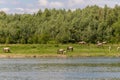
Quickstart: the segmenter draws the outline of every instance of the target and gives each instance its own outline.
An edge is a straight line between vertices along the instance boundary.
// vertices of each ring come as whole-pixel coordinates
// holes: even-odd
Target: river
[[[0,80],[120,80],[120,58],[105,58],[101,57],[103,58],[65,58],[67,59],[59,58],[37,58],[29,59],[31,58],[25,59],[0,59]]]

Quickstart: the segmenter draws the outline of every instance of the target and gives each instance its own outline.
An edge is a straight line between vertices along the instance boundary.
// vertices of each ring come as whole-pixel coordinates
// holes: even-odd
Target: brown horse
[[[68,46],[67,49],[67,51],[73,51],[73,47],[72,46]]]
[[[8,53],[10,52],[10,48],[9,47],[5,47],[4,49],[3,47],[3,52]]]

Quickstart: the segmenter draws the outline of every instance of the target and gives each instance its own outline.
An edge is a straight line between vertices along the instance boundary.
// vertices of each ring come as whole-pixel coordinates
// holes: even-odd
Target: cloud
[[[0,11],[4,11],[6,13],[12,14],[10,13],[14,14],[15,13],[22,14],[27,13],[32,14],[38,12],[39,9],[35,8],[36,9],[26,8],[10,8],[12,9],[8,8],[0,8]]]
[[[120,5],[120,0],[0,0],[0,11],[2,11],[10,13],[33,13],[38,11],[38,9],[44,10],[46,8],[50,8],[48,9],[55,8],[60,9],[60,8],[64,9],[63,8],[67,10],[69,9],[74,10],[77,8],[81,8],[82,9],[86,7],[88,5],[97,5],[101,7],[104,7],[105,4],[109,6],[109,7],[113,7],[117,4]]]
[[[107,5],[110,7],[113,7],[117,4],[119,4],[117,0],[89,0],[92,2],[88,4],[91,4],[89,5],[95,4],[101,7],[105,7],[103,6]],[[119,2],[120,2],[120,1],[119,0]]]
[[[28,13],[35,13],[40,9],[31,9],[27,8],[23,10],[25,11],[23,12]]]
[[[48,5],[48,1],[46,0],[38,0],[40,6],[46,7]]]
[[[35,4],[27,4],[26,6],[30,8],[36,7],[33,5]]]
[[[38,0],[39,4],[39,6],[46,8],[60,8],[64,6],[64,4],[63,3],[58,1],[54,1],[42,0]]]
[[[106,5],[110,7],[114,7],[117,3],[119,6],[120,2],[119,0],[69,0],[65,3],[68,3],[68,6],[65,7],[72,9],[70,8],[84,8],[89,5],[91,6],[92,5],[97,5],[101,7],[104,7]]]
[[[8,8],[0,8],[0,11],[9,12],[11,10]]]
[[[22,12],[25,10],[22,8],[15,8],[15,10]]]
[[[60,2],[51,2],[50,5],[51,8],[59,7],[59,8],[64,6],[64,4]]]
[[[5,4],[6,2],[2,0],[0,0],[0,4]]]
[[[17,1],[13,1],[12,3],[13,5],[17,5],[21,3]]]
[[[36,9],[26,8],[14,8],[14,12],[21,13],[19,14],[30,13],[35,13],[40,9]]]
[[[77,5],[85,3],[84,2],[84,0],[68,0],[68,6],[71,7],[77,6]]]

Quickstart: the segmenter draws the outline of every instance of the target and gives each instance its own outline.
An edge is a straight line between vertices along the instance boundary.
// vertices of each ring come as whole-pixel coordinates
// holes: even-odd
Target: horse
[[[97,46],[103,46],[103,43],[102,43],[98,41],[97,42]]]
[[[108,43],[105,41],[101,43],[106,44]]]
[[[102,46],[104,44],[100,43],[97,43],[97,46]]]
[[[72,46],[68,46],[67,49],[67,51],[73,51],[73,47]]]
[[[77,43],[81,44],[86,44],[86,42],[84,41],[82,41]]]
[[[62,49],[58,49],[57,52],[59,54],[65,54],[66,52],[66,50]]]
[[[5,47],[4,49],[3,47],[3,51],[6,53],[9,53],[10,52],[10,48],[9,47]]]

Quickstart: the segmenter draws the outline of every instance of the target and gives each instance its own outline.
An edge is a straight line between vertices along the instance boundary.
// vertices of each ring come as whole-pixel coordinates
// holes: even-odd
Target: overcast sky
[[[0,0],[0,11],[3,11],[7,13],[32,13],[36,12],[40,9],[44,10],[45,8],[49,8],[64,9],[62,8],[67,9],[71,9],[73,10],[77,8],[84,8],[88,5],[97,5],[101,7],[103,7],[105,4],[109,6],[109,7],[113,7],[117,4],[118,5],[120,5],[120,0]]]

